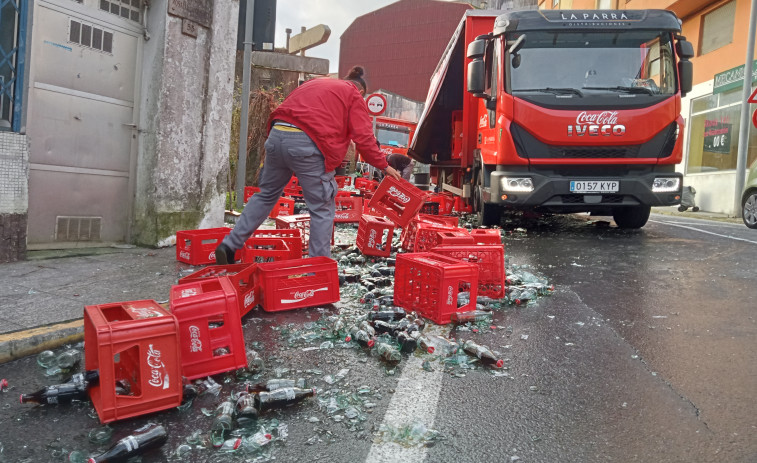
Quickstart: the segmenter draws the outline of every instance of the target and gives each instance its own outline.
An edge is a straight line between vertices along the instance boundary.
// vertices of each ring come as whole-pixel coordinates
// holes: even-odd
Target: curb
[[[8,333],[0,335],[0,365],[14,360],[36,354],[45,350],[51,350],[66,344],[76,343],[82,341],[84,336],[83,329],[83,318],[57,324]]]

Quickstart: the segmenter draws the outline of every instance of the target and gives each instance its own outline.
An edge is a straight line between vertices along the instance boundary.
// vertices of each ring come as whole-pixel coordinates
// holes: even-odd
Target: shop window
[[[736,4],[736,0],[730,2],[703,16],[700,45],[700,56],[729,44],[733,42],[733,32],[735,20]]]
[[[100,0],[100,9],[119,16],[125,19],[140,23],[141,16],[141,0]]]
[[[736,170],[737,164],[739,132],[741,104],[736,97],[741,95],[741,89],[735,89],[729,92],[701,97],[692,101],[692,111],[690,119],[689,151],[686,169],[687,174],[720,172]],[[757,157],[757,130],[750,124],[747,165],[751,164]]]

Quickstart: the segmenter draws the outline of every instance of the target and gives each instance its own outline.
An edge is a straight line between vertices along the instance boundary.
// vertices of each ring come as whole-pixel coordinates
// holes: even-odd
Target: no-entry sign
[[[380,94],[375,93],[370,95],[366,98],[366,101],[368,108],[369,113],[374,116],[378,116],[384,113],[386,109],[387,103],[386,98]]]
[[[748,100],[748,103],[755,104],[757,104],[757,89],[755,89],[755,90],[751,95]],[[752,118],[753,124],[756,128],[757,126],[757,109],[753,114]]]

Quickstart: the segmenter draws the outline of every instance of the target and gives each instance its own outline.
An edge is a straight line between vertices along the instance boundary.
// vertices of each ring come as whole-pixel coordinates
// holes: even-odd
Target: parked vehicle
[[[499,12],[471,10],[462,18],[433,76],[424,109],[408,154],[420,162],[432,165],[432,180],[443,188],[469,200],[485,226],[499,222],[503,208],[559,213],[588,212],[595,215],[612,215],[620,228],[639,228],[646,224],[652,206],[674,206],[681,203],[682,175],[674,169],[682,159],[684,121],[680,114],[681,97],[691,90],[693,45],[680,35],[680,22],[673,12],[660,10],[530,10]]]
[[[744,189],[742,195],[742,218],[746,226],[753,229],[757,228],[757,160],[755,160],[750,167]]]
[[[376,136],[381,146],[381,150],[384,155],[395,153],[406,155],[409,144],[415,130],[416,123],[404,120],[378,116],[376,119]]]

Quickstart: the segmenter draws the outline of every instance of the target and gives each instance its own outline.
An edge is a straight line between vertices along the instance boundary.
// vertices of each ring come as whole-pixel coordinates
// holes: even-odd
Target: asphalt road
[[[207,448],[202,439],[212,420],[202,409],[211,410],[233,390],[240,390],[235,377],[228,376],[220,397],[202,396],[186,410],[174,410],[111,424],[114,440],[151,421],[166,425],[170,439],[160,451],[145,455],[142,461],[240,461],[409,462],[635,462],[757,462],[757,402],[753,399],[757,386],[757,326],[755,321],[757,234],[742,225],[655,215],[641,231],[621,231],[611,223],[575,216],[507,221],[505,240],[509,268],[526,269],[549,280],[555,287],[553,294],[522,307],[509,306],[495,313],[493,328],[453,333],[460,339],[473,339],[494,349],[507,362],[504,370],[450,368],[429,356],[409,356],[396,368],[389,368],[365,351],[336,343],[334,348],[318,348],[323,339],[309,340],[321,327],[314,322],[338,312],[337,308],[311,309],[271,314],[257,311],[245,318],[246,342],[262,352],[268,364],[264,377],[306,377],[319,391],[318,397],[279,412],[268,413],[261,422],[269,431],[284,423],[287,435],[259,452],[226,454]],[[73,449],[92,455],[114,443],[94,444],[87,435],[101,427],[88,402],[56,407],[34,407],[18,404],[18,393],[36,389],[48,381],[32,357],[0,365],[0,377],[12,379],[12,389],[0,394],[0,419],[4,424],[0,461],[66,461]],[[434,430],[440,436],[426,446],[406,443],[411,429],[429,438]],[[343,294],[342,312],[358,312],[364,309]]]

